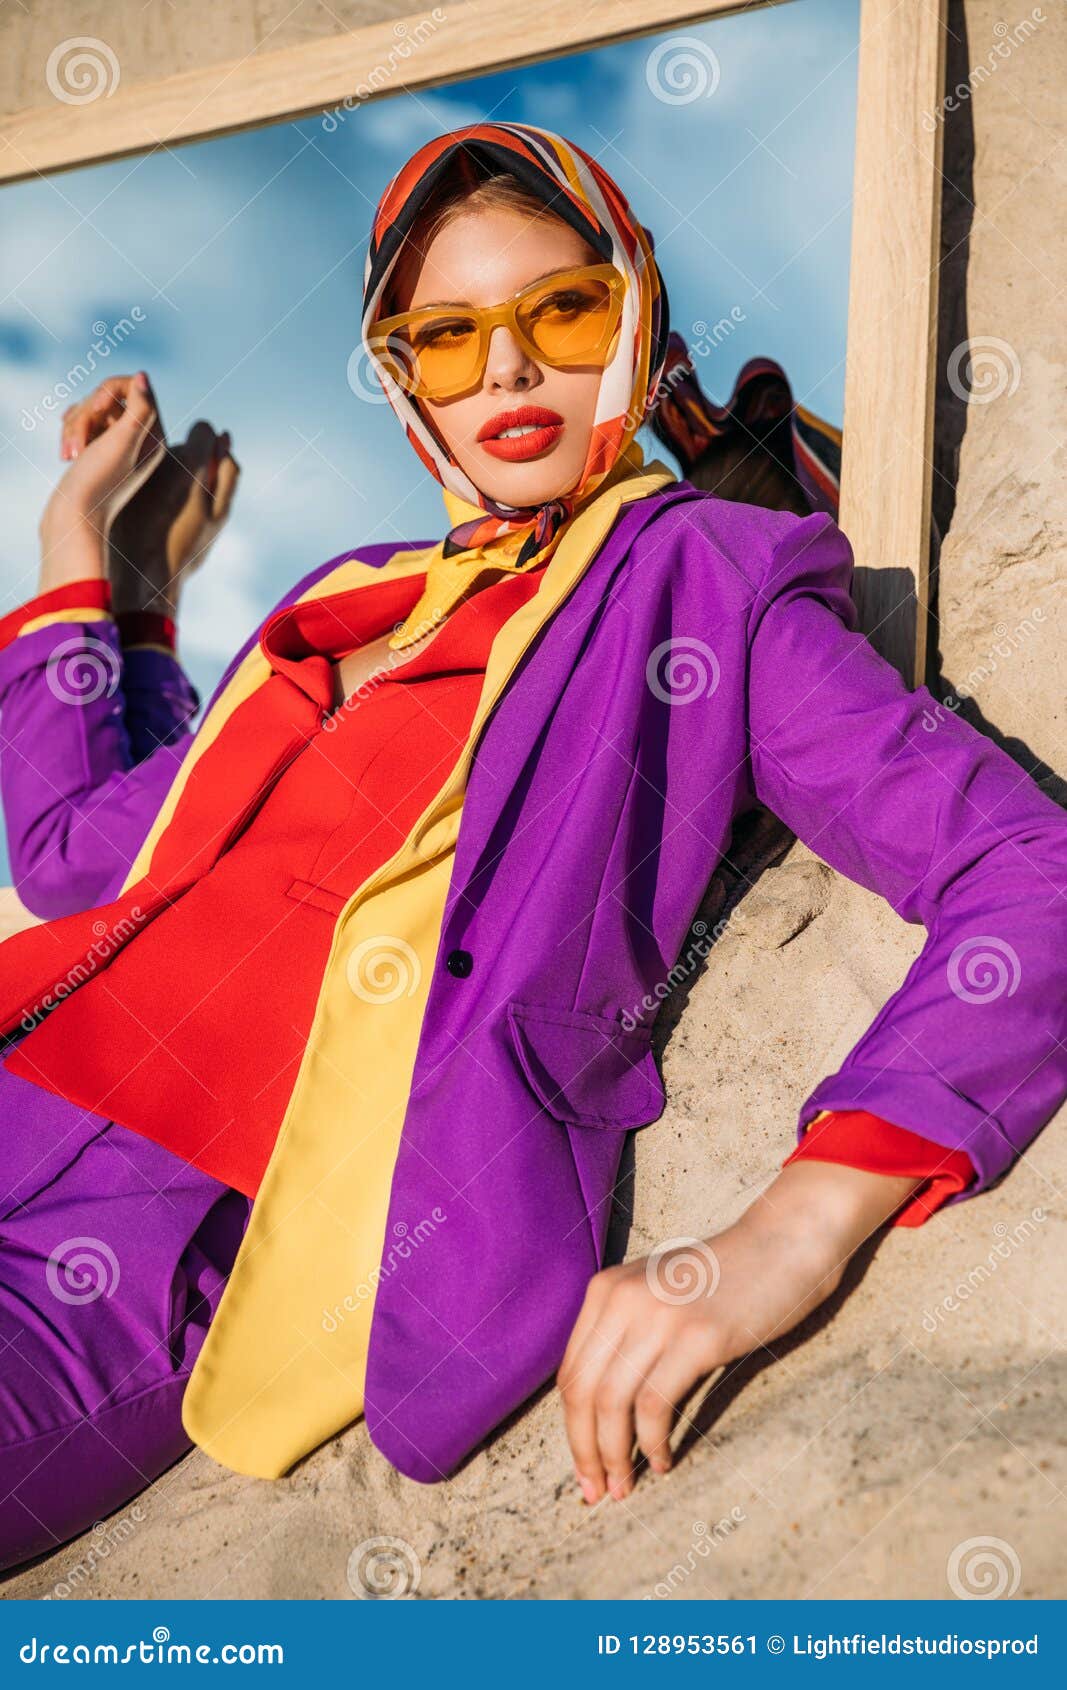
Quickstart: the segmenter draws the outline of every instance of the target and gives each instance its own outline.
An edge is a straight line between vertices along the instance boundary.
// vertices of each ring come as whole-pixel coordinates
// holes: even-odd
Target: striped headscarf
[[[457,499],[484,512],[451,527],[442,545],[442,557],[448,558],[526,533],[511,567],[521,568],[546,559],[562,525],[600,486],[633,439],[653,401],[666,354],[669,326],[667,293],[653,254],[653,238],[635,217],[617,184],[588,153],[549,130],[525,124],[486,122],[460,128],[433,139],[418,150],[388,183],[376,210],[365,268],[362,330],[370,363],[421,462]],[[402,246],[439,183],[450,175],[461,154],[487,168],[486,174],[510,173],[589,242],[603,262],[612,262],[628,281],[616,347],[602,375],[584,471],[573,490],[538,507],[513,507],[496,502],[476,487],[430,426],[415,402],[388,374],[367,344],[368,330],[380,306]]]

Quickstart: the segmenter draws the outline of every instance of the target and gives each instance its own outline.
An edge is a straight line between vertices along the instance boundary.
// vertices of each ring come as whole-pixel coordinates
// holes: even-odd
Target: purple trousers
[[[191,1447],[179,1414],[184,1387],[222,1293],[250,1212],[250,1200],[136,1133],[73,1105],[6,1070],[0,1059],[0,1569],[55,1548],[126,1503]]]

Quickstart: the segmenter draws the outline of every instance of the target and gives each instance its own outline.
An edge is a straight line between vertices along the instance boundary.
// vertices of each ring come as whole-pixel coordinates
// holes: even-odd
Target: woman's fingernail
[[[670,1462],[660,1457],[651,1457],[649,1463],[654,1472],[660,1475],[665,1474],[670,1471]]]
[[[629,1476],[609,1476],[609,1489],[613,1499],[622,1500],[629,1494],[632,1487]]]
[[[597,1499],[596,1488],[591,1480],[581,1474],[577,1474],[577,1480],[585,1503],[591,1506],[596,1504]]]
[[[149,384],[146,372],[138,371],[134,378],[136,384],[142,391],[147,393]]]

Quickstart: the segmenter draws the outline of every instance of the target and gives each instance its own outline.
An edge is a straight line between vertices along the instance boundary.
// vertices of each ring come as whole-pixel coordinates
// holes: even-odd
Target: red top
[[[503,577],[458,606],[425,649],[360,688],[333,716],[334,660],[393,628],[417,604],[426,579],[423,573],[290,606],[268,619],[259,642],[275,673],[232,715],[224,729],[231,755],[270,769],[254,812],[206,872],[186,886],[97,972],[57,1005],[5,1058],[6,1066],[38,1084],[147,1136],[218,1179],[253,1196],[259,1188],[306,1047],[339,912],[353,892],[399,848],[454,766],[475,715],[492,640],[503,623],[537,592],[544,567]],[[161,860],[152,868],[165,878],[171,865]]]
[[[458,606],[427,648],[362,688],[333,715],[333,662],[394,627],[419,601],[426,577],[419,574],[286,607],[267,619],[259,643],[274,673],[232,716],[226,730],[234,754],[271,760],[257,806],[205,874],[183,888],[106,967],[67,997],[2,1060],[25,1078],[152,1138],[225,1183],[255,1196],[271,1153],[309,1033],[338,914],[349,897],[401,844],[451,770],[473,723],[492,641],[504,622],[536,593],[545,565],[520,575],[506,575]],[[810,1158],[926,1180],[895,1216],[895,1225],[917,1226],[975,1177],[971,1159],[861,1110],[836,1111],[815,1122],[784,1164]],[[41,596],[0,621],[0,646],[34,616],[93,604],[106,611],[110,602],[107,582],[73,583]],[[124,634],[173,644],[170,620],[130,614]]]

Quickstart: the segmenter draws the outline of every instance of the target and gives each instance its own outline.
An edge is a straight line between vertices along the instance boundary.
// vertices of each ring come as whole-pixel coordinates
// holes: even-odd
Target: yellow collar
[[[624,450],[608,474],[587,497],[579,501],[567,521],[559,528],[553,542],[520,566],[515,560],[527,533],[519,529],[483,546],[474,547],[445,558],[442,554],[443,543],[428,556],[425,588],[418,602],[389,640],[390,649],[402,649],[417,642],[440,624],[486,570],[497,574],[522,572],[547,561],[563,533],[579,513],[622,482],[646,471],[643,450],[634,438]],[[485,515],[481,507],[469,502],[447,488],[442,488],[449,528]]]

